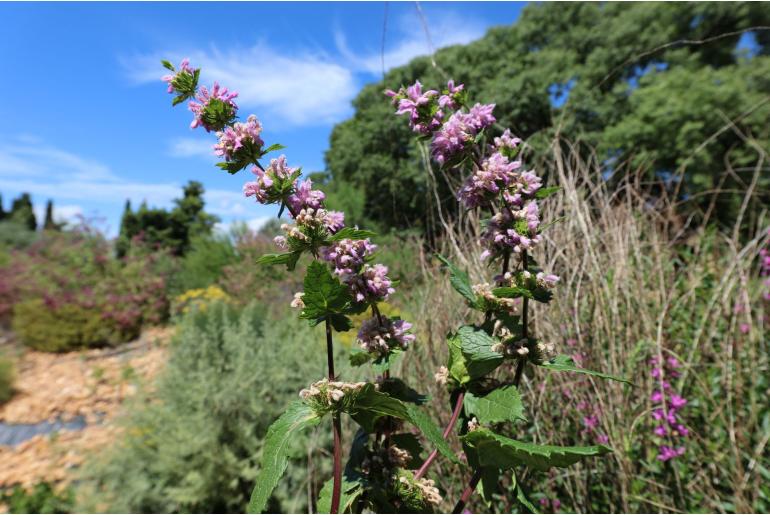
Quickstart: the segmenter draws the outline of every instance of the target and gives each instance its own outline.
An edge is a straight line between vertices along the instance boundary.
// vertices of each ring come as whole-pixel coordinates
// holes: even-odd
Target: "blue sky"
[[[265,142],[285,144],[289,163],[309,171],[321,170],[331,128],[352,114],[350,102],[363,85],[382,77],[381,49],[386,3],[0,3],[0,65],[4,79],[0,84],[0,187],[6,209],[20,192],[30,192],[39,212],[47,199],[54,199],[58,218],[70,219],[77,213],[100,217],[99,226],[114,236],[126,197],[136,206],[143,200],[155,206],[168,207],[188,179],[200,180],[206,187],[208,208],[226,223],[241,219],[256,226],[274,211],[243,198],[240,192],[248,171],[232,177],[212,166],[216,159],[210,152],[215,136],[189,129],[191,115],[184,105],[172,110],[164,85],[158,79],[164,72],[158,62],[163,56],[177,63],[185,55],[203,69],[202,83],[217,81],[240,92],[241,117],[253,112],[263,121]],[[435,3],[420,3],[435,48],[479,39],[491,26],[515,23],[523,3]],[[414,2],[387,3],[385,66],[391,68],[430,51]]]

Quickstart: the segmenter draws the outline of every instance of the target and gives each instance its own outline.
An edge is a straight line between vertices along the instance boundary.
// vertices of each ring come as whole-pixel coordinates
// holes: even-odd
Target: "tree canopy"
[[[435,53],[436,68],[426,56],[388,72],[383,81],[366,86],[354,100],[355,114],[334,128],[326,158],[327,169],[323,176],[332,206],[345,209],[351,221],[400,228],[417,225],[430,230],[429,206],[435,200],[420,152],[405,122],[397,117],[382,91],[421,81],[426,87],[441,88],[449,77],[470,87],[471,101],[495,102],[500,128],[509,127],[519,136],[527,139],[535,152],[544,152],[557,134],[596,154],[610,172],[616,163],[628,163],[627,170],[644,170],[653,177],[667,177],[679,171],[683,172],[682,196],[693,199],[689,207],[700,208],[707,198],[698,194],[719,187],[728,191],[717,199],[718,219],[733,218],[742,198],[730,191],[745,190],[760,161],[760,154],[770,148],[770,129],[766,121],[770,115],[770,30],[770,3],[604,3],[540,3],[528,5],[515,25],[491,29],[484,37],[467,45],[448,47]],[[770,202],[770,175],[765,168],[760,174],[758,204]],[[439,200],[452,209],[451,190],[437,178]]]

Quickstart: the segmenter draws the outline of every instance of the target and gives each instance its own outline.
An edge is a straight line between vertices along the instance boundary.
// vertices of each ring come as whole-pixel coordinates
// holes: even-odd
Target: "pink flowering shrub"
[[[143,325],[159,324],[168,317],[166,285],[171,266],[169,258],[161,252],[148,252],[138,247],[125,258],[118,260],[113,257],[110,245],[103,237],[84,227],[72,232],[48,234],[26,249],[12,252],[6,264],[0,268],[0,282],[6,295],[4,306],[16,332],[24,343],[36,349],[58,351],[123,342],[137,337]]]
[[[320,492],[318,511],[438,512],[444,497],[426,473],[440,452],[449,461],[470,468],[471,476],[453,511],[460,513],[483,477],[485,500],[495,493],[498,475],[525,466],[544,471],[612,451],[604,445],[556,447],[517,440],[499,433],[501,423],[521,423],[524,409],[518,387],[527,363],[551,371],[569,371],[625,381],[578,367],[571,358],[555,354],[553,343],[538,340],[531,330],[528,316],[529,302],[548,303],[560,277],[538,267],[531,254],[543,241],[539,202],[559,189],[544,187],[542,180],[519,158],[523,143],[508,130],[501,132],[495,127],[494,105],[469,104],[466,87],[450,81],[444,91],[425,90],[420,83],[387,94],[421,140],[429,143],[432,160],[447,171],[464,179],[456,195],[463,208],[477,210],[487,217],[481,239],[483,261],[500,269],[488,282],[472,285],[467,274],[439,255],[449,272],[451,283],[474,313],[475,320],[447,335],[449,362],[435,373],[436,380],[449,390],[454,404],[450,423],[442,432],[420,407],[427,399],[391,373],[392,364],[419,342],[412,324],[396,316],[384,316],[379,305],[395,293],[397,284],[385,263],[378,263],[373,233],[346,225],[344,214],[327,208],[325,195],[282,155],[263,166],[261,159],[280,145],[263,148],[262,127],[252,114],[245,125],[236,121],[238,107],[233,100],[238,95],[216,85],[212,90],[188,88],[189,62],[178,71],[164,62],[177,75],[164,77],[176,99],[189,99],[194,118],[191,127],[217,131],[216,152],[226,160],[217,165],[232,174],[249,167],[255,178],[243,186],[243,193],[261,204],[277,205],[278,216],[287,211],[292,223],[283,224],[273,243],[280,252],[260,256],[258,265],[283,265],[290,272],[309,257],[302,288],[290,301],[302,319],[325,328],[328,376],[311,383],[268,431],[259,472],[248,511],[262,513],[288,462],[286,444],[301,430],[318,425],[325,416],[331,415],[333,440],[333,477]],[[378,376],[371,382],[345,382],[334,372],[334,333],[356,330],[358,347],[349,358],[353,366],[369,363]],[[342,478],[342,415],[348,415],[359,425]],[[458,423],[465,459],[456,456],[445,441]],[[434,449],[422,460],[422,445],[404,425],[412,424]],[[514,480],[516,498],[529,510],[536,509]],[[490,374],[507,370],[512,365],[513,376],[501,381]],[[350,317],[369,312],[356,329]],[[558,499],[548,503],[556,511]]]

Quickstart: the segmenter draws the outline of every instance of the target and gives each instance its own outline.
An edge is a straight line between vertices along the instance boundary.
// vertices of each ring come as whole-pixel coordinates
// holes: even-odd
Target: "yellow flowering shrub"
[[[175,315],[185,314],[193,310],[205,311],[210,305],[216,302],[221,301],[229,303],[231,299],[219,286],[211,285],[206,288],[190,289],[175,298],[173,303],[172,310]]]

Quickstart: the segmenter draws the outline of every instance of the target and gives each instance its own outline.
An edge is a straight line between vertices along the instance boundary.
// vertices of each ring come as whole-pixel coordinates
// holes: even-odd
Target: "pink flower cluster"
[[[312,190],[312,182],[309,178],[304,180],[295,182],[294,192],[286,198],[286,202],[293,212],[297,213],[303,209],[319,209],[322,205],[326,195],[321,190]]]
[[[269,166],[265,169],[255,166],[251,170],[257,177],[256,181],[247,182],[243,187],[243,192],[246,197],[254,196],[258,202],[265,204],[274,202],[275,197],[281,193],[274,191],[274,185],[290,179],[297,169],[288,166],[284,154],[276,159],[272,159]]]
[[[393,104],[397,106],[397,114],[408,114],[411,128],[419,134],[428,135],[441,126],[443,114],[437,107],[436,97],[440,94],[434,90],[422,91],[422,84],[418,81],[407,88],[402,88],[398,93],[388,89],[385,93],[393,99]]]
[[[459,111],[452,114],[436,133],[431,144],[431,156],[441,165],[454,160],[459,155],[465,152],[479,132],[492,124],[496,121],[492,114],[495,104],[486,105],[476,104],[466,113]]]
[[[683,455],[685,451],[685,447],[681,445],[675,446],[676,442],[688,436],[690,431],[679,421],[679,411],[687,404],[687,400],[674,392],[668,379],[672,379],[679,376],[678,370],[681,366],[678,360],[673,357],[667,358],[663,364],[656,356],[649,360],[652,366],[651,375],[660,385],[658,389],[654,390],[650,400],[657,406],[652,412],[652,416],[657,424],[653,432],[657,436],[671,444],[660,444],[659,449],[658,460],[667,461]]]
[[[578,411],[585,413],[581,420],[583,427],[582,434],[587,435],[593,435],[597,443],[603,445],[608,443],[609,439],[607,435],[601,431],[601,411],[597,406],[593,406],[585,401],[580,401],[576,407]]]
[[[368,352],[382,355],[386,355],[394,348],[407,349],[410,343],[415,340],[415,335],[408,332],[413,325],[403,320],[386,318],[380,321],[379,317],[375,316],[363,322],[362,326],[357,335],[357,340],[361,347]]]
[[[520,176],[514,172],[522,165],[520,161],[509,161],[506,156],[496,152],[482,162],[481,168],[477,168],[473,174],[468,178],[458,193],[458,199],[463,202],[468,209],[487,204],[499,196],[500,191],[509,188]]]
[[[507,209],[494,215],[487,224],[481,236],[481,241],[485,249],[481,255],[482,260],[497,256],[505,252],[519,253],[530,250],[541,240],[541,236],[536,233],[539,225],[538,207],[536,202],[531,201],[524,208],[516,210]],[[520,227],[516,224],[520,221],[525,221],[525,227]]]
[[[246,145],[260,148],[265,144],[260,136],[262,130],[262,126],[255,115],[251,114],[247,119],[247,123],[235,123],[231,126],[225,127],[222,131],[216,132],[220,142],[214,145],[215,154],[223,158],[227,161],[232,161],[237,152]]]
[[[209,123],[204,115],[214,101],[221,102],[226,110],[227,120],[221,120],[222,125],[226,125],[229,120],[235,117],[238,107],[233,100],[238,96],[238,92],[231,92],[226,88],[220,87],[216,81],[210,91],[204,86],[201,87],[195,97],[197,101],[190,101],[188,106],[194,117],[190,127],[194,129],[201,126],[208,132],[219,129]]]

